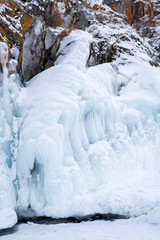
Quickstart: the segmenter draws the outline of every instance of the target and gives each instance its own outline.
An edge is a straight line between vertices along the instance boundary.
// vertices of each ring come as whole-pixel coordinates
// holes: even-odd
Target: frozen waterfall
[[[21,102],[25,108],[22,112],[18,131],[17,176],[18,181],[17,190],[17,209],[21,215],[30,207],[36,215],[43,215],[55,217],[65,217],[77,215],[81,216],[94,213],[118,213],[133,216],[143,214],[160,204],[160,163],[159,159],[160,153],[160,73],[159,69],[151,66],[148,60],[143,60],[139,57],[128,56],[128,64],[106,63],[93,67],[87,68],[86,63],[89,56],[90,45],[92,38],[89,33],[76,30],[62,41],[56,65],[34,77],[21,92],[17,101],[21,110]]]
[[[14,151],[12,151],[14,146],[14,142],[12,132],[13,134],[13,119],[12,104],[11,93],[15,88],[11,78],[8,78],[8,70],[7,66],[8,58],[8,46],[4,43],[0,43],[0,64],[1,68],[0,77],[0,228],[6,228],[11,227],[17,222],[17,218],[16,214],[14,210],[16,203],[15,190],[13,186],[13,181],[15,178],[15,163],[13,160]]]

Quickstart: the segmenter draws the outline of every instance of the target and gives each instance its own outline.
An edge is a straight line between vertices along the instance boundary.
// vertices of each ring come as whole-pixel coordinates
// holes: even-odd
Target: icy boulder
[[[76,215],[80,216],[95,213],[116,213],[128,215],[140,215],[160,204],[160,164],[159,160],[160,150],[160,83],[159,79],[160,73],[159,69],[151,66],[149,62],[149,58],[144,52],[136,56],[122,55],[125,60],[124,64],[118,62],[106,63],[88,68],[86,66],[89,55],[92,38],[89,33],[78,30],[73,32],[61,42],[58,59],[55,66],[41,73],[32,79],[23,90],[20,97],[26,105],[19,128],[19,142],[17,164],[18,190],[18,206],[19,212],[26,211],[29,207],[38,215],[45,215],[55,217],[66,217]]]
[[[9,208],[5,208],[7,209],[0,210],[0,229],[4,229],[13,227],[17,222],[17,217],[16,213],[13,209]]]

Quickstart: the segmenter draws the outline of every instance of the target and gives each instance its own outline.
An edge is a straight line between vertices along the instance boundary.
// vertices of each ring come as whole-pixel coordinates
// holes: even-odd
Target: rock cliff
[[[160,4],[156,1],[137,1],[125,0],[116,1],[112,0],[96,1],[63,1],[58,0],[54,1],[48,0],[47,1],[39,0],[34,1],[32,0],[25,1],[19,0],[0,0],[0,40],[7,42],[11,49],[15,45],[19,51],[18,64],[17,69],[21,77],[22,81],[27,81],[32,78],[36,74],[53,65],[56,58],[56,54],[58,50],[60,42],[64,36],[67,36],[72,29],[81,29],[83,30],[91,25],[96,21],[99,24],[108,24],[113,21],[115,26],[121,23],[121,25],[128,23],[134,27],[139,32],[142,37],[147,37],[149,43],[159,51],[159,25],[160,13],[159,15]],[[116,43],[111,47],[105,40],[101,40],[98,44],[92,44],[91,48],[92,64],[100,63],[107,61],[111,61],[113,53],[116,51],[115,47]],[[115,11],[119,13],[125,15],[118,15]],[[11,53],[9,57],[14,58]],[[112,8],[111,9],[107,8],[107,5]],[[90,60],[88,64],[91,64]]]
[[[142,37],[147,37],[149,40],[150,44],[156,48],[156,50],[160,51],[160,36],[159,38],[160,32],[160,28],[159,30],[160,22],[160,2],[159,0],[153,1],[155,0],[146,0],[148,1],[140,0],[117,0],[119,1],[111,0],[104,0],[103,2],[104,6],[105,4],[111,7],[113,10],[126,15],[129,24],[133,26],[138,32]]]

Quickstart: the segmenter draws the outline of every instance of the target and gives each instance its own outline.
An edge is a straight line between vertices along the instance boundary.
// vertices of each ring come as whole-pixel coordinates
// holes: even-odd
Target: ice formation
[[[20,213],[30,208],[38,215],[44,215],[56,217],[66,217],[76,215],[85,215],[93,213],[118,213],[133,216],[143,214],[149,210],[160,205],[160,163],[159,159],[160,151],[160,84],[159,79],[160,73],[159,69],[150,65],[148,56],[143,53],[139,53],[134,56],[123,56],[128,64],[119,63],[117,59],[112,63],[106,63],[92,67],[86,66],[89,55],[92,38],[91,34],[77,29],[62,41],[59,51],[59,56],[55,66],[39,74],[28,83],[26,88],[22,89],[18,102],[20,108],[22,102],[25,107],[22,113],[18,134],[19,140],[17,158],[17,171],[18,185],[17,194],[18,198],[17,207]]]
[[[12,78],[8,79],[8,70],[6,65],[8,57],[8,46],[4,43],[0,43],[0,63],[4,72],[0,74],[0,130],[0,229],[10,227],[14,225],[17,221],[17,217],[14,210],[16,201],[15,196],[15,191],[12,182],[14,178],[14,163],[12,162],[13,158],[14,152],[11,151],[11,147],[14,144],[12,132],[13,121],[13,117],[11,103],[12,105],[11,93],[15,88],[12,82]]]

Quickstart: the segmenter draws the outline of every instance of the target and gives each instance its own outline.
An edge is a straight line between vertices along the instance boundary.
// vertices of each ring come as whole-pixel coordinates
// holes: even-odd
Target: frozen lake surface
[[[76,223],[63,224],[47,225],[43,225],[31,223],[17,225],[14,231],[3,236],[1,236],[1,240],[49,240],[53,239],[57,240],[61,240],[65,239],[70,240],[160,240],[160,224],[156,223],[151,223],[143,218],[139,217],[141,218],[137,218],[126,220],[117,220],[113,222],[107,221],[99,221]]]

